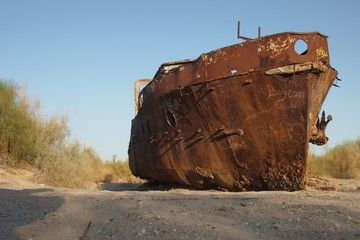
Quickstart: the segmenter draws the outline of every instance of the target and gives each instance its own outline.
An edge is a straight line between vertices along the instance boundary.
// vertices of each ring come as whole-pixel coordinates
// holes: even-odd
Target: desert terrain
[[[309,178],[306,190],[294,192],[275,191],[269,192],[240,192],[202,191],[164,186],[152,186],[148,184],[111,183],[103,184],[101,190],[54,188],[34,183],[32,173],[24,170],[8,170],[0,169],[0,239],[147,239],[360,239],[360,180],[344,180],[324,178]]]

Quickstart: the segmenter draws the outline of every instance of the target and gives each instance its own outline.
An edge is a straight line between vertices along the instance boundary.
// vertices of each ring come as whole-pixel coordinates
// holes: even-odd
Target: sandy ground
[[[24,171],[5,171],[0,168],[0,239],[165,239],[360,239],[360,180],[343,180],[310,178],[308,190],[293,192],[252,192],[234,193],[214,191],[199,191],[176,188],[168,189],[157,187],[153,191],[150,186],[131,184],[106,184],[102,187],[108,190],[80,190],[46,187],[31,182],[31,173]]]

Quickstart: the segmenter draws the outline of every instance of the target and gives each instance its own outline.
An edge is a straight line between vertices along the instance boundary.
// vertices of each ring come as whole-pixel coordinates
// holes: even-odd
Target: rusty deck
[[[136,93],[136,115],[132,122],[131,137],[129,147],[129,159],[131,171],[141,178],[166,183],[176,183],[199,188],[219,188],[234,191],[257,190],[298,190],[303,189],[309,141],[321,145],[327,142],[325,129],[331,117],[318,119],[322,104],[337,75],[336,69],[331,68],[327,43],[327,37],[317,32],[305,33],[286,32],[259,38],[219,49],[202,55],[197,59],[162,64],[153,79],[136,82],[136,90],[142,84],[147,84],[141,91]],[[305,42],[306,50],[300,53],[296,52],[295,45],[300,41]]]

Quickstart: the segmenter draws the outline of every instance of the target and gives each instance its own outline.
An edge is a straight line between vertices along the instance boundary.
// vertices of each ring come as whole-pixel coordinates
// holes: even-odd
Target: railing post
[[[150,79],[138,79],[140,80],[136,80],[134,84],[134,94],[135,110],[135,116],[138,112],[138,110],[140,106],[139,107],[139,103],[140,95],[139,97],[140,92],[140,88],[142,85],[146,85],[152,80]]]

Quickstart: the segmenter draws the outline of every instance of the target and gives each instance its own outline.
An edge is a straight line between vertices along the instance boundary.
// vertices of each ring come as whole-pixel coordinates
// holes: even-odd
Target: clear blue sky
[[[136,79],[153,77],[159,65],[165,62],[198,57],[201,53],[239,42],[236,37],[236,26],[239,19],[242,24],[242,34],[252,38],[257,36],[257,27],[261,25],[262,35],[288,31],[319,31],[329,36],[329,43],[331,63],[339,72],[341,88],[332,88],[323,108],[335,118],[328,126],[329,145],[333,146],[346,140],[355,140],[360,134],[359,114],[360,96],[359,66],[360,46],[360,1],[315,1],[311,0],[297,1],[238,1],[185,0],[181,1],[93,0],[0,0],[0,78],[5,78],[27,86],[29,96],[39,98],[42,104],[42,112],[52,115],[68,113],[70,117],[69,125],[74,137],[86,145],[94,148],[104,160],[110,160],[114,153],[121,159],[126,159],[131,125],[131,120],[134,116],[133,83]]]

